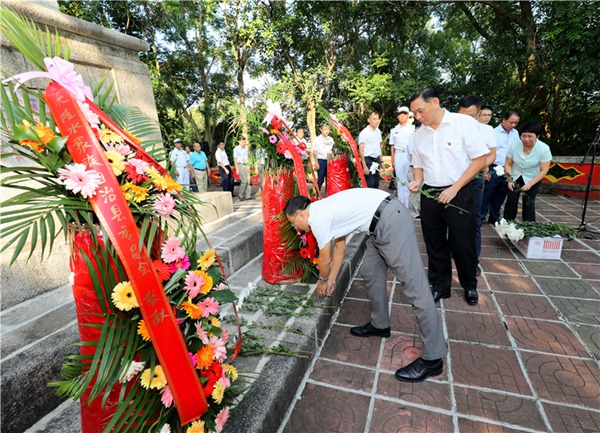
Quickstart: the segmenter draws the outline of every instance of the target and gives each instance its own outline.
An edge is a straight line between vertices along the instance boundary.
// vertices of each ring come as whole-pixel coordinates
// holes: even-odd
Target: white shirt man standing
[[[392,165],[396,178],[396,188],[399,201],[408,207],[409,195],[407,173],[409,169],[409,151],[408,147],[409,141],[415,130],[415,126],[408,122],[410,110],[406,106],[402,106],[397,109],[397,118],[399,123],[391,130],[389,141]]]
[[[360,156],[368,188],[379,188],[379,183],[380,177],[379,168],[381,164],[381,147],[382,137],[381,132],[378,127],[380,123],[380,115],[376,112],[371,112],[368,118],[368,126],[361,131],[358,138]]]
[[[233,198],[234,184],[233,172],[229,162],[228,156],[225,150],[225,142],[222,140],[218,142],[218,147],[215,153],[215,157],[217,162],[221,179],[221,184],[223,191],[230,192]]]
[[[328,156],[332,151],[334,144],[334,139],[330,136],[329,137],[330,129],[329,125],[325,123],[321,127],[321,134],[315,138],[312,149],[313,158],[317,160],[318,176],[318,189],[320,190],[327,177],[327,170]]]
[[[240,201],[251,199],[250,169],[249,164],[249,150],[247,146],[247,142],[245,137],[241,136],[238,141],[238,145],[234,149],[234,161],[237,172],[240,178],[240,190],[238,194]]]
[[[435,302],[451,296],[452,269],[451,260],[451,252],[456,265],[459,281],[464,290],[464,298],[470,306],[478,302],[476,270],[477,260],[475,252],[476,220],[475,206],[471,181],[485,165],[486,156],[489,152],[480,135],[478,122],[470,116],[449,112],[441,107],[437,94],[433,88],[425,88],[416,92],[411,98],[411,108],[417,118],[423,125],[414,135],[413,163],[415,180],[409,183],[409,189],[416,193],[421,187],[427,194],[437,196],[437,199],[421,196],[421,224],[429,261],[429,277]]]

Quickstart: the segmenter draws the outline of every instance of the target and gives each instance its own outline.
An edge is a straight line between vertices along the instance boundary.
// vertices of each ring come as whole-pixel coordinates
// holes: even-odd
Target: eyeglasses
[[[291,224],[293,228],[297,229],[296,225],[295,224],[295,220],[298,216],[299,214],[297,211],[296,214],[292,217]]]

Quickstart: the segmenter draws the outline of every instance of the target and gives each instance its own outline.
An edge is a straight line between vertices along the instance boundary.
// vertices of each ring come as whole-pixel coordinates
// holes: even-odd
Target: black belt
[[[195,170],[202,171],[206,171],[206,169],[199,169],[194,167]]]
[[[393,199],[393,195],[390,195],[384,199],[380,204],[375,213],[369,227],[369,234],[371,235],[373,234],[379,220],[380,220],[381,214],[389,202]]]

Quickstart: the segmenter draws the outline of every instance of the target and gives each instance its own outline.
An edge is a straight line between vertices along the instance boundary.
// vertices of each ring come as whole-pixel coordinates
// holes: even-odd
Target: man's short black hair
[[[420,98],[427,102],[431,100],[433,98],[439,98],[437,91],[434,88],[430,87],[426,87],[415,92],[411,97],[409,101],[411,103],[417,99]]]
[[[517,110],[509,110],[504,114],[503,119],[507,120],[512,116],[516,116],[520,118],[521,117],[521,113]]]
[[[291,216],[295,215],[298,211],[306,209],[311,203],[310,199],[304,196],[297,195],[299,196],[295,196],[288,200],[283,210],[285,214]]]
[[[533,133],[538,137],[544,132],[543,128],[541,124],[537,122],[528,122],[523,125],[521,129],[521,133]]]
[[[493,112],[492,108],[491,107],[486,105],[482,105],[481,108],[481,110],[485,110],[486,109]]]
[[[476,106],[477,110],[481,110],[482,104],[483,102],[481,98],[477,96],[472,95],[462,98],[459,102],[459,107],[466,108],[468,108],[472,106]]]

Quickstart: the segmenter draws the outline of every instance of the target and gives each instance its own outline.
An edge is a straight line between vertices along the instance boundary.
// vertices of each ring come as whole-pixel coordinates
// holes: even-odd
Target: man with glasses
[[[413,219],[408,209],[392,196],[381,190],[366,188],[359,188],[342,191],[324,199],[312,202],[305,196],[295,196],[288,201],[284,209],[287,219],[296,229],[306,232],[312,231],[319,246],[319,279],[317,285],[317,293],[319,297],[331,295],[335,287],[335,282],[343,262],[346,246],[346,236],[356,231],[369,233],[364,261],[360,270],[366,283],[371,309],[371,321],[365,325],[351,328],[349,333],[358,337],[390,337],[389,297],[386,282],[388,267],[392,270],[398,280],[404,282],[402,289],[412,306],[416,316],[423,345],[422,356],[396,372],[396,378],[401,381],[420,382],[431,376],[440,375],[443,370],[443,358],[447,353],[447,347],[438,315],[421,259]]]

